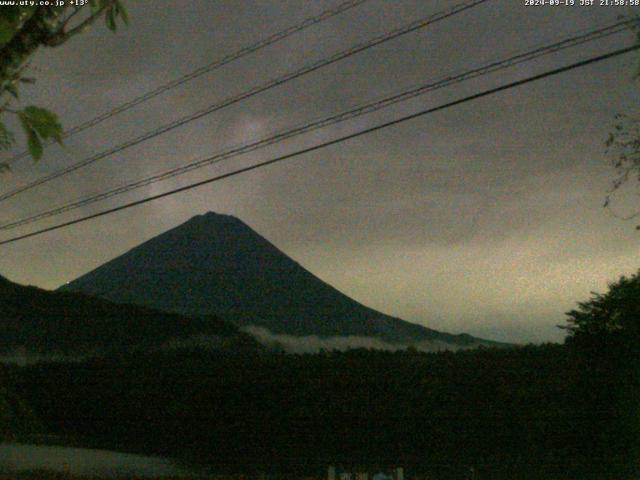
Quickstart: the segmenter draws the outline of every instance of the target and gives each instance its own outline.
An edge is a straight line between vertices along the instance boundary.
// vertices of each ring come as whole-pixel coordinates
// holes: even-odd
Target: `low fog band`
[[[529,83],[609,59],[640,49],[640,43],[635,45],[613,51],[562,67],[551,70],[520,80],[490,89],[405,116],[328,141],[246,167],[222,174],[175,189],[125,204],[29,233],[0,241],[0,245],[4,245],[53,231],[143,204],[211,183],[264,167],[334,145],[408,121],[458,105],[491,95]]]

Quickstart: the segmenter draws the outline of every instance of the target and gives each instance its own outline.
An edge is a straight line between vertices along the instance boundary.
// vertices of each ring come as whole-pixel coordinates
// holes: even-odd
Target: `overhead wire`
[[[640,49],[640,43],[631,46],[619,49],[564,66],[496,87],[411,114],[407,115],[330,140],[261,162],[161,193],[88,215],[72,220],[0,241],[0,246],[15,242],[84,222],[167,197],[205,185],[294,158],[390,127],[433,113],[485,97],[526,84],[610,59]]]
[[[184,165],[163,171],[147,177],[95,194],[7,223],[0,225],[0,230],[9,230],[55,216],[162,181],[241,155],[266,147],[300,135],[383,109],[433,91],[508,68],[573,47],[597,40],[625,31],[636,20],[628,18],[591,30],[583,30],[557,41],[525,50],[508,57],[489,62],[478,67],[422,84],[418,86],[375,101],[359,105],[348,110],[312,121],[274,134],[250,143],[246,143]]]
[[[277,43],[297,33],[365,3],[370,0],[348,0],[323,11],[317,15],[309,17],[298,23],[241,48],[164,84],[99,115],[71,128],[64,133],[62,138],[67,139],[74,135],[97,125],[113,117],[179,86],[264,48]],[[28,149],[10,158],[7,163],[12,164],[29,155]]]
[[[227,107],[279,86],[376,46],[416,31],[429,25],[461,13],[467,10],[484,3],[490,0],[471,0],[420,19],[381,35],[331,55],[297,70],[271,80],[263,84],[218,102],[198,111],[157,128],[109,149],[87,158],[69,166],[51,173],[0,195],[0,202],[5,201],[19,194],[66,175],[134,146]]]

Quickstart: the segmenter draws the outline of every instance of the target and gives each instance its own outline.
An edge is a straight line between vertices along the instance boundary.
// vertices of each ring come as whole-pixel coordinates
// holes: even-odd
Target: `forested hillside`
[[[302,356],[269,354],[234,357],[195,351],[179,351],[96,360],[79,364],[52,364],[27,367],[20,371],[20,390],[52,433],[90,437],[111,448],[175,456],[212,465],[215,471],[323,473],[327,464],[404,465],[410,473],[432,473],[437,478],[465,478],[471,466],[487,478],[575,479],[628,478],[636,470],[638,424],[630,421],[637,412],[628,399],[639,391],[632,380],[639,362],[626,355],[602,357],[567,346],[550,346],[435,353],[355,351]]]
[[[148,308],[130,305],[121,305],[82,294],[65,292],[52,292],[33,287],[27,287],[16,284],[0,276],[0,354],[10,355],[17,350],[28,356],[32,354],[61,354],[71,356],[99,354],[168,347],[184,342],[207,343],[213,348],[242,351],[259,348],[253,338],[241,332],[233,324],[213,317],[190,317],[162,312]]]
[[[42,426],[38,423],[31,409],[21,397],[16,394],[15,389],[15,379],[12,375],[10,369],[0,363],[0,442],[12,439],[19,435],[33,432],[38,430],[42,430]]]

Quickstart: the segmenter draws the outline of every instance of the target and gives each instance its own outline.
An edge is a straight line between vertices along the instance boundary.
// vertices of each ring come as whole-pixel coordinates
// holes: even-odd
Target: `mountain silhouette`
[[[74,292],[52,292],[35,287],[18,285],[0,275],[0,359],[30,357],[53,354],[71,356],[129,352],[199,345],[227,351],[257,350],[259,346],[251,336],[240,331],[236,325],[214,317],[189,317],[174,313],[167,313],[141,306],[120,304]]]
[[[464,334],[456,335],[440,332],[387,315],[360,304],[313,275],[240,220],[232,216],[210,212],[192,218],[186,222],[147,241],[60,288],[64,291],[77,291],[119,303],[143,305],[164,311],[197,316],[213,314],[242,326],[253,325],[266,328],[275,334],[333,336],[363,336],[379,338],[389,342],[405,344],[428,341],[436,341],[459,346],[470,346],[480,342],[488,344],[493,343]]]

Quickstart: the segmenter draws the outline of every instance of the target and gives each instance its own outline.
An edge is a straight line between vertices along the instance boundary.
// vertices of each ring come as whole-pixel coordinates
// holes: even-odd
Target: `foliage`
[[[564,328],[569,332],[566,342],[568,348],[579,361],[578,387],[589,412],[615,410],[608,420],[600,424],[591,424],[589,435],[613,438],[627,445],[626,456],[630,459],[640,460],[640,377],[640,271],[630,277],[622,276],[615,282],[609,283],[609,289],[605,294],[593,293],[588,301],[578,303],[578,308],[567,313],[567,324]]]
[[[239,331],[235,325],[213,317],[191,317],[163,312],[133,305],[122,305],[76,293],[50,292],[34,287],[20,286],[0,277],[0,355],[19,349],[29,348],[29,354],[42,355],[60,354],[70,357],[79,357],[90,353],[125,352],[140,349],[174,348],[178,345],[205,344],[212,348],[240,353],[246,350],[256,351],[259,347],[252,337]]]
[[[413,350],[386,352],[363,349],[307,355],[272,354],[244,342],[245,349],[234,344],[229,351],[195,348],[149,349],[151,343],[203,329],[196,320],[72,294],[21,287],[0,278],[0,329],[5,346],[26,345],[67,352],[116,344],[109,354],[78,362],[53,362],[10,368],[11,382],[6,382],[44,427],[40,432],[84,440],[93,447],[173,457],[207,464],[219,472],[256,474],[266,472],[322,476],[327,465],[364,466],[370,470],[399,465],[426,478],[463,479],[472,465],[480,479],[632,479],[640,475],[640,426],[637,415],[640,398],[640,356],[623,347],[629,343],[596,343],[597,349],[573,348],[582,342],[514,348],[493,348],[426,354]],[[612,284],[608,293],[579,304],[579,308],[569,313],[570,338],[620,338],[621,332],[637,339],[639,274]],[[237,339],[237,328],[221,322],[210,327]]]
[[[606,197],[604,207],[610,207],[612,195],[631,179],[635,179],[640,183],[640,119],[626,114],[617,114],[615,125],[606,142],[607,153],[610,158],[610,162],[616,173],[616,178],[612,181],[612,186]],[[622,218],[626,220],[630,220],[640,216],[640,211]],[[640,229],[640,225],[636,228]]]
[[[89,0],[87,9],[82,5],[71,5],[69,1],[60,6],[37,6],[33,5],[15,6],[5,6],[0,9],[0,149],[6,150],[15,142],[15,138],[1,119],[2,114],[7,113],[17,115],[26,136],[28,149],[32,157],[37,160],[42,157],[44,141],[52,140],[61,143],[62,139],[62,127],[56,115],[40,107],[30,106],[20,109],[11,108],[11,103],[19,100],[20,85],[34,83],[35,79],[23,76],[31,57],[39,47],[58,47],[73,37],[83,32],[100,17],[104,15],[107,27],[114,32],[117,28],[117,18],[128,23],[128,15],[121,0]],[[0,166],[0,170],[8,169],[9,165],[4,161]],[[82,17],[84,11],[88,13]]]
[[[610,396],[615,387],[609,376],[585,376],[587,358],[574,355],[567,346],[547,345],[507,349],[494,349],[426,354],[407,351],[389,352],[366,350],[300,355],[258,353],[234,356],[201,351],[179,351],[106,357],[81,363],[32,365],[16,372],[18,389],[53,434],[95,439],[97,447],[170,456],[210,464],[216,472],[245,473],[271,472],[323,476],[329,464],[375,469],[403,465],[410,479],[418,474],[439,479],[467,478],[470,465],[475,467],[479,478],[506,479],[630,479],[635,464],[629,454],[631,439],[627,426],[611,428],[624,411]]]
[[[640,119],[631,115],[618,113],[615,117],[614,126],[605,143],[607,155],[616,174],[611,187],[605,198],[603,207],[611,209],[612,195],[631,179],[636,179],[640,184]],[[635,32],[636,42],[640,44],[640,16],[636,16],[631,28]],[[620,217],[624,220],[630,220],[640,216],[640,210],[632,214]],[[634,76],[634,80],[640,80],[640,65]],[[640,224],[635,228],[640,230]],[[614,213],[615,216],[620,216]]]
[[[18,112],[21,125],[27,137],[28,149],[35,160],[40,159],[43,152],[42,140],[54,139],[58,143],[62,143],[62,127],[57,117],[54,113],[50,112],[45,109],[33,106],[29,106]]]
[[[578,308],[567,313],[567,318],[568,325],[564,327],[569,333],[568,341],[605,341],[614,338],[618,340],[635,343],[640,342],[640,271],[630,277],[621,276],[617,282],[610,283],[608,292],[604,294],[592,293],[592,298],[585,302],[578,302]]]
[[[13,382],[7,368],[0,364],[0,443],[4,441],[13,439],[20,434],[29,433],[42,428],[38,423],[32,412],[22,399],[18,396],[12,387]]]

